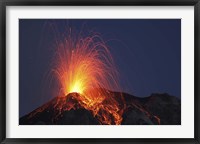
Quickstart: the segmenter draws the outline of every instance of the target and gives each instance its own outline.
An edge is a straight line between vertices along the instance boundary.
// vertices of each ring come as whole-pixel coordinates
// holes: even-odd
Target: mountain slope
[[[98,108],[89,109],[80,98],[81,98],[81,95],[77,93],[71,93],[64,97],[57,97],[33,111],[26,115],[20,118],[19,123],[21,125],[89,125],[112,124],[116,124],[115,117],[121,117],[121,120],[119,124],[126,125],[155,125],[159,124],[164,125],[181,125],[181,101],[177,98],[173,96],[166,94],[152,94],[151,96],[143,98],[136,97],[125,93],[113,92],[109,91],[109,93],[112,93],[112,97],[106,97],[101,103],[96,106]],[[122,110],[116,110],[116,114],[109,110],[112,109],[112,100],[116,100],[118,107]]]

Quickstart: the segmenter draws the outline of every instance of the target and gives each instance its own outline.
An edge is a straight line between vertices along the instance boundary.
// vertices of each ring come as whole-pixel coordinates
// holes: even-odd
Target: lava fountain
[[[60,85],[60,91],[62,96],[67,96],[71,93],[78,93],[78,97],[76,97],[81,103],[82,106],[93,113],[94,117],[98,118],[101,124],[120,124],[122,120],[123,102],[122,96],[119,98],[122,104],[119,103],[116,99],[108,90],[120,90],[118,78],[118,72],[115,66],[114,61],[108,47],[101,37],[97,34],[89,34],[89,36],[84,36],[80,34],[76,35],[73,34],[71,28],[69,30],[62,40],[56,41],[56,48],[55,55],[53,58],[53,65],[51,71],[53,75],[58,81]]]

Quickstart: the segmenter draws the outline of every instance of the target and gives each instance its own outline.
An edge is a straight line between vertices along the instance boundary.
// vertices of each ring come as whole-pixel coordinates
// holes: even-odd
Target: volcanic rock
[[[142,98],[138,97],[125,93],[113,92],[109,91],[109,93],[112,93],[115,99],[119,104],[122,109],[123,106],[121,117],[122,115],[122,119],[121,124],[124,125],[159,125],[157,124],[164,125],[181,125],[181,101],[177,97],[171,96],[167,94],[152,94],[151,96]],[[57,97],[33,111],[19,119],[19,124],[22,125],[98,125],[102,124],[98,117],[94,115],[92,111],[85,108],[83,104],[79,98],[81,94],[75,93],[71,93],[64,97]],[[124,100],[122,103],[120,96],[122,96]],[[106,103],[107,99],[105,99],[102,104]],[[100,115],[101,109],[98,114]]]

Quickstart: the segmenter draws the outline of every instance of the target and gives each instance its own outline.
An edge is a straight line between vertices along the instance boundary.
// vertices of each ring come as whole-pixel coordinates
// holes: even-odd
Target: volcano
[[[70,93],[66,96],[55,97],[51,100],[45,104],[19,119],[19,124],[22,125],[96,125],[109,124],[113,125],[117,124],[124,125],[181,125],[181,102],[179,98],[170,95],[166,93],[162,94],[153,94],[147,97],[138,97],[125,93],[106,91],[109,95],[109,97],[105,97],[99,104],[96,104],[95,108],[91,108],[87,107],[82,99],[82,95],[78,93]],[[109,101],[114,99],[117,103],[117,107],[121,109],[119,110],[112,111],[112,102]],[[120,119],[116,123],[116,118]],[[121,101],[123,97],[124,102]]]

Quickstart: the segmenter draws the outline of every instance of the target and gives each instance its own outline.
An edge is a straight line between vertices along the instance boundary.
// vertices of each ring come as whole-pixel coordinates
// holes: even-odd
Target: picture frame
[[[200,20],[199,16],[200,12],[200,4],[199,0],[149,0],[151,1],[145,0],[109,0],[105,1],[97,0],[52,0],[35,0],[37,1],[31,0],[2,0],[0,3],[0,42],[1,46],[0,56],[1,60],[0,67],[1,71],[0,80],[0,90],[1,94],[0,99],[0,140],[1,144],[6,143],[57,143],[103,143],[107,144],[116,143],[130,143],[134,144],[143,143],[151,144],[155,143],[172,144],[183,144],[181,143],[190,144],[200,144],[200,123],[199,125],[200,117],[200,112],[199,83],[200,79],[199,74],[200,68],[199,70],[200,53],[199,48],[200,50]],[[7,83],[6,76],[8,72],[6,69],[6,60],[7,62],[6,53],[6,36],[7,18],[6,7],[10,6],[69,6],[167,6],[193,6],[194,8],[194,69],[194,138],[7,138],[6,135],[7,131],[6,126],[7,121],[6,116],[7,109],[8,109],[6,100],[7,90]]]

